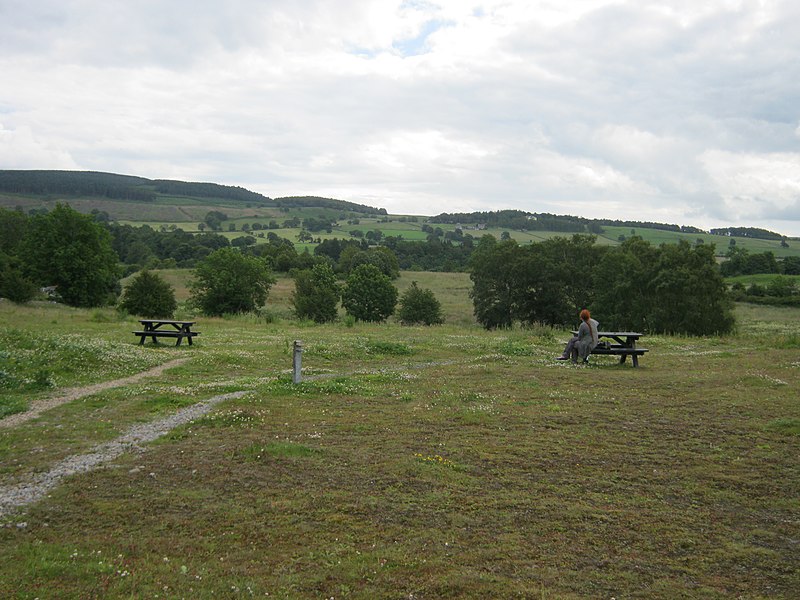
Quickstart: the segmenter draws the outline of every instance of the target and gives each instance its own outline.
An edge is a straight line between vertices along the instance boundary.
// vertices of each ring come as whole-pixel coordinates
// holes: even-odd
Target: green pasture
[[[682,239],[693,245],[700,239],[706,244],[714,244],[717,256],[723,256],[727,253],[731,239],[735,240],[737,248],[745,248],[751,253],[773,252],[776,257],[795,256],[800,256],[800,240],[788,240],[789,248],[782,247],[780,241],[738,237],[730,237],[707,234],[694,234],[643,228],[617,227],[604,227],[604,233],[598,236],[599,241],[609,243],[619,243],[619,236],[629,237],[636,235],[655,245],[666,243],[676,243]]]
[[[56,202],[67,202],[77,211],[86,213],[96,210],[107,212],[113,220],[133,226],[147,225],[156,229],[174,226],[189,232],[199,232],[198,225],[209,211],[216,210],[228,214],[229,220],[224,222],[222,234],[230,239],[242,235],[241,226],[245,223],[251,225],[256,222],[265,225],[274,220],[281,224],[286,220],[294,217],[338,220],[338,224],[331,233],[319,232],[313,234],[315,238],[326,239],[334,238],[348,239],[352,230],[380,230],[387,236],[400,236],[410,241],[426,240],[428,234],[420,229],[428,218],[420,216],[417,222],[401,222],[399,215],[389,215],[390,222],[380,223],[381,216],[369,216],[344,210],[318,207],[292,208],[287,211],[274,207],[265,207],[221,199],[158,195],[154,202],[135,202],[96,198],[50,198],[2,193],[0,197],[0,206],[11,208],[20,206],[26,211],[35,208],[52,208]],[[598,244],[618,245],[620,235],[627,237],[635,234],[654,244],[673,243],[683,239],[693,244],[699,239],[716,246],[717,256],[725,256],[731,239],[736,241],[737,247],[745,248],[752,253],[771,251],[778,257],[800,256],[800,240],[790,239],[788,248],[781,247],[779,241],[736,237],[731,238],[706,234],[689,234],[643,228],[617,227],[605,227],[604,233],[598,236]],[[507,230],[502,228],[491,228],[484,230],[471,229],[471,225],[464,224],[463,231],[477,239],[488,233],[499,239],[506,230],[513,239],[523,244],[539,242],[557,236],[572,236],[563,232],[538,232]],[[278,235],[296,242],[300,228],[272,230]],[[455,230],[455,224],[430,224],[446,232]],[[358,218],[359,224],[348,225],[346,220]],[[228,232],[228,226],[232,223],[236,225],[236,231]]]
[[[751,275],[744,275],[733,277],[729,277],[725,278],[726,283],[730,284],[739,283],[749,287],[752,284],[757,284],[763,286],[767,286],[778,277],[795,282],[796,285],[800,285],[800,276],[796,275],[761,274],[755,274]]]
[[[321,327],[289,318],[290,279],[278,280],[263,315],[198,319],[194,346],[136,346],[138,322],[111,309],[82,310],[44,303],[21,307],[0,301],[0,405],[9,413],[73,387],[116,379],[177,358],[187,360],[162,376],[84,396],[13,427],[0,427],[0,490],[47,472],[57,462],[114,439],[134,425],[160,419],[193,404],[234,390],[248,393],[97,470],[66,479],[39,502],[0,518],[0,597],[7,598],[548,598],[793,598],[800,587],[800,310],[739,305],[737,334],[725,338],[645,337],[641,342],[650,349],[637,370],[610,357],[593,357],[589,367],[554,362],[569,332],[544,328],[484,331],[472,322],[466,274],[406,273],[396,284],[431,287],[443,303],[448,323],[434,328],[335,323]],[[291,384],[291,345],[297,339],[304,341],[304,382]],[[184,298],[187,271],[162,271]]]

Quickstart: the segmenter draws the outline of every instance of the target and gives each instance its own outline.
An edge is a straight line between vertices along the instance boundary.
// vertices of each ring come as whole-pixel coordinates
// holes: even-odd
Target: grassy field
[[[289,280],[273,287],[270,323],[256,316],[199,319],[200,336],[192,347],[136,346],[136,321],[109,310],[80,310],[49,304],[20,307],[0,302],[0,354],[4,379],[0,407],[46,398],[65,388],[121,377],[179,357],[189,359],[163,377],[108,390],[67,403],[16,427],[0,428],[0,486],[9,486],[46,472],[59,461],[120,437],[126,430],[222,393],[243,390],[247,394],[96,471],[68,478],[41,501],[0,520],[0,597],[5,598],[709,598],[794,598],[800,586],[800,311],[740,305],[737,335],[723,338],[648,337],[640,369],[616,364],[614,357],[595,357],[587,368],[554,362],[568,333],[544,328],[488,332],[471,324],[467,276],[414,273],[401,277],[399,288],[416,280],[442,298],[449,323],[437,328],[405,328],[393,323],[313,326],[288,319]],[[304,383],[290,384],[291,342],[304,340]],[[185,272],[169,272],[178,288]]]

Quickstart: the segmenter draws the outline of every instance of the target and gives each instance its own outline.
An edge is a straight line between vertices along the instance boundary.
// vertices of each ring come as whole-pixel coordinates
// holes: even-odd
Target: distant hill
[[[288,197],[274,199],[238,186],[229,186],[211,183],[188,182],[173,180],[151,180],[146,178],[100,172],[80,171],[32,170],[0,170],[0,192],[15,194],[41,196],[54,196],[82,198],[92,197],[135,202],[156,202],[160,197],[217,199],[242,203],[285,208],[299,208],[320,207],[366,214],[385,215],[387,210],[341,200],[309,196]]]
[[[128,221],[150,221],[171,222],[202,221],[207,211],[232,206],[234,214],[256,207],[263,217],[275,208],[283,212],[293,209],[303,213],[308,209],[324,209],[382,218],[387,216],[387,210],[337,199],[313,196],[293,196],[273,198],[237,186],[147,178],[102,172],[43,170],[0,170],[0,195],[0,204],[12,207],[18,204],[34,209],[55,201],[65,200],[75,204],[83,212],[110,212],[113,219]],[[613,232],[620,239],[629,233],[619,233],[619,227],[638,231],[665,232],[679,236],[699,234],[781,242],[784,246],[787,239],[796,240],[768,230],[748,227],[713,229],[708,232],[696,227],[661,223],[599,219],[512,210],[465,213],[443,213],[427,219],[430,223],[454,226],[465,225],[472,229],[509,230],[523,232],[588,233],[599,234]]]

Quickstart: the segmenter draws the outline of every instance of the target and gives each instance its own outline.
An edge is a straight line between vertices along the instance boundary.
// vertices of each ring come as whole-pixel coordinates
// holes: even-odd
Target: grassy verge
[[[0,484],[10,485],[141,423],[228,390],[253,390],[102,470],[68,479],[44,500],[5,520],[0,528],[0,596],[12,598],[241,598],[476,598],[499,597],[574,598],[790,598],[799,587],[800,540],[799,350],[800,311],[741,305],[738,335],[727,338],[648,338],[640,369],[617,365],[613,357],[596,357],[587,369],[554,362],[564,332],[545,330],[490,332],[458,323],[432,329],[366,325],[310,327],[288,321],[268,324],[254,317],[201,320],[201,336],[193,347],[137,348],[128,322],[101,322],[96,313],[49,306],[22,308],[0,305],[0,330],[36,340],[76,334],[98,344],[70,361],[89,365],[73,382],[109,378],[103,358],[109,350],[164,362],[179,355],[190,359],[161,379],[107,391],[54,409],[16,428],[0,430]],[[293,386],[289,380],[291,340],[304,340],[305,382]],[[47,363],[73,356],[74,348],[57,346]]]

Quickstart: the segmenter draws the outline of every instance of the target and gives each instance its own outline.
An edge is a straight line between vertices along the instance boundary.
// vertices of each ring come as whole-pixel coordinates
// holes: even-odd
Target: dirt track
[[[221,402],[246,395],[247,390],[219,395],[187,407],[165,418],[152,422],[134,426],[117,439],[94,447],[84,454],[70,456],[56,464],[46,472],[33,474],[15,485],[0,487],[0,517],[4,517],[22,507],[42,498],[65,477],[90,471],[116,458],[125,452],[141,449],[142,445],[158,438],[176,427],[187,423],[207,413]]]
[[[144,378],[160,375],[165,370],[179,365],[186,361],[186,358],[180,358],[162,364],[152,369],[124,378],[104,382],[84,387],[67,389],[58,396],[34,402],[27,411],[14,414],[0,420],[0,427],[12,427],[39,416],[42,412],[79,398],[97,393],[108,389],[122,386],[137,382]]]

